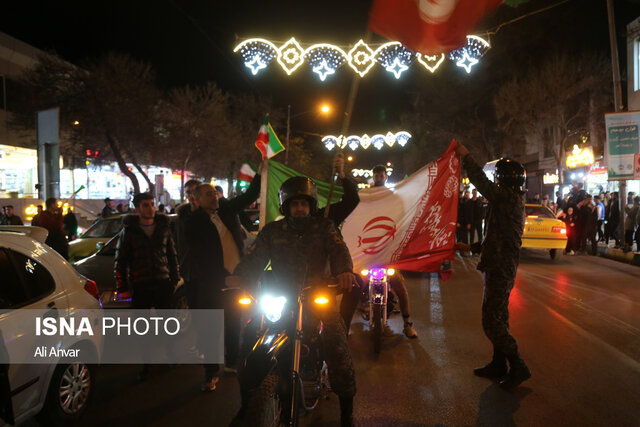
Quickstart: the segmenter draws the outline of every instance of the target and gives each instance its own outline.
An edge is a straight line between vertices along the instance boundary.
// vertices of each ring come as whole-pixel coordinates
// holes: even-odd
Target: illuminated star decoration
[[[327,75],[334,74],[336,69],[343,65],[347,60],[347,55],[343,50],[332,45],[324,44],[317,44],[308,48],[305,52],[304,57],[311,66],[313,71],[318,75],[322,82],[326,79]]]
[[[253,75],[257,75],[259,71],[267,67],[277,55],[278,51],[277,47],[267,40],[261,39],[252,39],[241,43],[234,49],[234,52],[240,52],[246,67],[250,69]]]
[[[242,42],[234,48],[234,52],[240,52],[245,64],[255,76],[262,70],[267,68],[275,58],[289,76],[306,62],[319,77],[321,81],[325,81],[328,76],[335,74],[336,70],[346,63],[361,77],[365,76],[370,70],[377,63],[398,79],[416,60],[432,73],[440,67],[446,57],[444,53],[431,56],[414,52],[406,48],[400,42],[389,42],[378,46],[375,50],[361,39],[347,51],[347,47],[342,47],[327,43],[315,44],[305,48],[292,36],[288,41],[278,47],[268,40],[257,38],[249,39]],[[469,73],[490,47],[489,43],[480,37],[471,35],[466,38],[465,45],[449,53],[449,59]],[[372,145],[377,146],[373,140]]]
[[[457,66],[464,68],[468,74],[471,72],[471,68],[478,63],[480,58],[485,54],[490,47],[489,43],[480,37],[474,36],[467,36],[467,41],[465,45],[455,50],[450,52],[449,56],[451,60],[455,62]]]
[[[397,142],[400,146],[404,147],[411,137],[411,134],[405,131],[400,131],[396,133],[388,132],[386,135],[376,134],[370,137],[366,134],[361,136],[353,135],[346,137],[329,135],[322,138],[322,141],[325,147],[330,151],[337,146],[342,149],[348,146],[353,152],[359,147],[366,149],[372,145],[379,150],[386,144],[391,147]]]
[[[382,65],[388,72],[393,73],[396,79],[399,79],[402,73],[408,69],[410,65],[415,61],[416,54],[403,46],[398,42],[389,42],[391,43],[386,43],[378,48],[375,53],[376,61]]]
[[[260,56],[256,54],[251,62],[246,63],[245,65],[251,69],[253,75],[257,75],[257,74],[261,69],[266,68],[266,64],[261,60]]]

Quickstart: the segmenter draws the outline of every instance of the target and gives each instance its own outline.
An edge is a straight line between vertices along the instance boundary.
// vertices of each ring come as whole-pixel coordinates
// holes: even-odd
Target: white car
[[[95,373],[94,365],[86,363],[71,363],[55,358],[57,364],[28,364],[19,362],[29,349],[44,346],[67,350],[80,349],[83,353],[92,355],[92,360],[98,361],[102,353],[103,337],[98,335],[89,337],[61,335],[34,337],[34,314],[28,310],[47,310],[47,317],[55,317],[59,319],[75,317],[84,310],[98,310],[101,316],[101,305],[96,284],[77,273],[73,267],[56,252],[44,243],[48,231],[40,227],[0,226],[0,313],[0,350],[9,361],[9,365],[0,365],[0,417],[8,424],[18,424],[37,414],[44,422],[61,425],[78,420],[86,410],[93,393]]]

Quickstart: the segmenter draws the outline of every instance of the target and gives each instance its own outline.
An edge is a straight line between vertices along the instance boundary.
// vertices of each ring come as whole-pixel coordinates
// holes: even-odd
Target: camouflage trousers
[[[515,277],[509,277],[512,275],[501,272],[487,271],[484,275],[484,291],[482,309],[482,324],[484,332],[493,345],[495,350],[497,350],[508,358],[518,355],[518,347],[517,342],[511,334],[509,328],[509,314],[508,307],[510,294],[515,282]]]
[[[329,378],[332,390],[340,397],[352,397],[356,394],[355,373],[351,356],[347,341],[346,327],[339,313],[333,311],[329,311],[320,316],[323,323],[323,343]]]

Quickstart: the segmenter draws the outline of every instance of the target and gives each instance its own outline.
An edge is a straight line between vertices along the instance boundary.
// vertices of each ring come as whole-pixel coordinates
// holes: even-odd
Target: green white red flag
[[[256,169],[249,163],[244,163],[241,167],[238,173],[237,178],[238,180],[248,182],[252,182],[256,173]]]
[[[262,154],[262,159],[269,159],[285,149],[270,124],[268,114],[265,118],[263,123],[260,128],[258,136],[255,142],[255,145]]]

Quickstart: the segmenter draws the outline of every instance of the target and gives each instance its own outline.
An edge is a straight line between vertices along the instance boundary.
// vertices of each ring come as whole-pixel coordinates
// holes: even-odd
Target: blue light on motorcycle
[[[370,274],[371,278],[376,279],[374,280],[379,280],[383,279],[386,273],[386,270],[383,268],[374,268],[370,270]]]
[[[283,296],[275,297],[269,296],[265,296],[261,299],[260,304],[261,308],[265,316],[269,321],[273,322],[277,322],[281,318],[283,309],[287,299]]]

